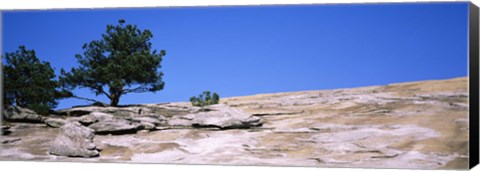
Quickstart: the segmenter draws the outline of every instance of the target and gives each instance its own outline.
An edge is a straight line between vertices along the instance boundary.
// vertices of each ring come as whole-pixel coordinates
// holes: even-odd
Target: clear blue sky
[[[10,11],[3,11],[3,52],[14,52],[20,45],[24,45],[29,49],[34,49],[40,59],[51,62],[58,75],[61,68],[69,69],[77,65],[74,55],[82,53],[82,44],[99,39],[101,34],[105,32],[107,24],[116,24],[119,19],[125,19],[128,23],[137,24],[140,28],[152,30],[154,37],[152,41],[154,49],[165,49],[167,52],[160,70],[164,72],[165,89],[156,93],[128,94],[121,99],[120,104],[158,103],[163,102],[188,101],[189,97],[207,90],[216,91],[223,97],[279,92],[343,88],[432,79],[445,79],[467,75],[467,25],[468,3],[464,2],[447,3],[391,4],[366,4],[279,6],[205,7],[123,9]],[[74,91],[77,95],[109,102],[103,95],[97,97],[86,88]],[[61,100],[58,109],[87,103],[76,99]]]

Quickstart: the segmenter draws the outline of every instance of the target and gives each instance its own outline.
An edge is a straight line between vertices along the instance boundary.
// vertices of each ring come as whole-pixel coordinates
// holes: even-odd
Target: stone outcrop
[[[5,120],[17,122],[22,122],[39,123],[43,123],[46,118],[42,116],[39,115],[33,111],[28,109],[15,106],[9,106],[4,110],[3,111],[3,117]]]
[[[88,126],[90,128],[94,130],[96,134],[114,134],[118,135],[119,134],[123,134],[136,133],[136,131],[141,127],[137,124],[133,124],[132,122],[122,119],[111,119],[113,120],[102,121],[94,123]]]
[[[98,158],[88,158],[54,157],[47,154],[60,129],[46,126],[42,124],[20,123],[12,123],[11,128],[12,134],[6,135],[0,151],[0,158],[18,160],[128,162],[149,163],[260,165],[293,166],[385,168],[434,169],[465,169],[469,159],[468,146],[469,139],[468,108],[468,78],[457,78],[448,80],[427,81],[345,89],[293,92],[227,98],[221,99],[221,104],[203,107],[195,107],[187,102],[135,105],[115,107],[85,106],[64,110],[65,114],[69,111],[83,111],[82,116],[77,117],[65,115],[61,116],[64,120],[81,122],[77,126],[94,132],[93,127],[98,131],[93,140],[94,145],[81,145],[86,149],[97,147],[91,154],[98,153],[98,146],[102,149]],[[77,134],[74,129],[70,133]]]
[[[99,156],[99,152],[96,148],[96,146],[93,142],[94,135],[94,130],[84,126],[77,122],[68,122],[61,127],[59,133],[53,142],[49,150],[49,153],[54,155],[74,157],[94,157]]]
[[[245,129],[253,127],[257,127],[262,125],[261,118],[257,117],[246,114],[236,109],[231,108],[224,105],[215,105],[209,108],[208,112],[202,112],[195,114],[190,115],[192,122],[192,126],[197,127],[216,127],[222,129]]]
[[[156,129],[156,128],[155,124],[148,122],[141,122],[137,124],[139,125],[138,126],[137,129],[144,130],[152,130]]]
[[[57,111],[57,114],[62,115],[73,117],[76,117],[90,114],[91,113],[93,112],[87,108],[73,108],[71,109],[66,109]]]
[[[95,134],[113,134],[115,135],[136,133],[139,130],[171,129],[176,128],[206,127],[224,129],[245,129],[253,127],[258,127],[262,125],[261,118],[244,113],[228,106],[219,104],[207,107],[202,110],[194,107],[175,105],[171,105],[167,107],[145,106],[119,107],[120,113],[116,111],[114,107],[109,107],[105,108],[99,107],[86,107],[79,109],[72,109],[72,111],[89,111],[89,114],[78,117],[72,117],[67,120],[72,121],[77,121],[86,126],[95,130]],[[167,112],[171,112],[176,109],[188,114],[183,114],[170,116]],[[63,110],[63,112],[69,113],[69,110]],[[151,113],[153,110],[161,113]],[[160,110],[165,109],[165,114]],[[136,113],[134,111],[142,111]],[[50,118],[48,121],[52,121]]]
[[[94,123],[98,121],[98,118],[93,114],[87,114],[89,115],[85,115],[78,117],[69,118],[70,121],[76,121],[82,124],[83,125],[87,126]]]
[[[141,128],[139,124],[136,124],[130,121],[123,118],[119,117],[113,115],[100,112],[94,112],[90,114],[93,115],[98,121],[89,125],[88,127],[94,129],[96,134],[125,134],[136,133],[136,131],[140,128]]]
[[[96,134],[113,134],[115,135],[136,133],[137,130],[152,130],[161,125],[165,123],[165,120],[162,120],[163,117],[149,116],[149,115],[129,117],[120,116],[116,116],[113,114],[111,114],[100,112],[93,111],[88,114],[77,117],[68,117],[67,119],[57,118],[48,118],[44,121],[46,125],[57,128],[62,126],[68,122],[78,122],[85,126],[94,129]]]
[[[62,126],[67,123],[67,120],[66,120],[59,118],[48,118],[46,119],[45,119],[44,123],[49,126],[52,127],[58,128]]]
[[[150,123],[154,125],[158,125],[162,124],[162,121],[159,119],[155,117],[154,117],[140,116],[142,117],[137,117],[130,119],[131,121],[135,122],[139,122]]]

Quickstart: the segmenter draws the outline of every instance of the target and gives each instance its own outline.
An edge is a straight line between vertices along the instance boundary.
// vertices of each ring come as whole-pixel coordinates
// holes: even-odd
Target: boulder
[[[223,105],[218,105],[212,109],[208,112],[201,112],[195,115],[192,121],[192,126],[197,127],[214,127],[222,129],[243,129],[260,126],[263,124],[260,118],[255,116],[250,115]]]
[[[59,118],[48,118],[44,121],[45,123],[46,124],[51,127],[58,128],[64,125],[67,121],[63,119]]]
[[[20,122],[39,123],[43,123],[46,118],[42,116],[39,115],[33,111],[28,109],[15,106],[9,106],[3,111],[3,115],[4,119],[11,121]]]
[[[89,115],[80,116],[82,117],[77,117],[69,118],[70,121],[76,121],[82,124],[83,125],[87,126],[94,123],[98,121],[98,118],[93,114],[87,114]]]
[[[94,130],[84,126],[77,122],[66,122],[60,129],[59,133],[53,142],[49,150],[49,153],[54,155],[74,157],[94,157],[99,156],[99,152],[96,148],[95,144],[93,144],[93,139],[95,135]]]
[[[141,126],[137,124],[133,124],[133,123],[127,120],[118,118],[112,118],[114,119],[106,120],[99,120],[99,122],[94,123],[90,125],[89,124],[89,128],[94,129],[96,134],[116,134],[114,135],[125,134],[136,133],[137,129],[142,127]]]
[[[118,116],[114,116],[114,115],[101,112],[93,112],[88,115],[86,115],[79,117],[69,119],[72,121],[77,121],[84,125],[88,125],[89,128],[95,130],[95,134],[125,134],[136,133],[137,128],[144,128],[140,124],[136,123],[135,124],[130,121]]]

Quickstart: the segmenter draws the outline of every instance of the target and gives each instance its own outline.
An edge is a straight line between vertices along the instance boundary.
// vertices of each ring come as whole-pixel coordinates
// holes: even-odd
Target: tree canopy
[[[48,113],[51,109],[56,107],[59,99],[71,96],[71,92],[64,90],[60,90],[60,85],[58,81],[54,80],[56,76],[53,69],[48,62],[41,61],[38,59],[34,50],[27,50],[25,46],[20,46],[16,52],[6,53],[5,56],[6,63],[4,65],[3,75],[4,87],[4,100],[3,102],[4,106],[13,105],[29,108],[39,113],[44,114]]]
[[[154,92],[162,90],[165,84],[162,80],[163,73],[158,70],[161,66],[162,59],[166,54],[165,49],[158,52],[152,49],[152,44],[150,41],[153,35],[148,29],[142,30],[137,27],[137,25],[125,24],[125,20],[121,19],[117,25],[107,25],[106,29],[106,33],[102,34],[100,40],[94,40],[83,45],[83,55],[77,54],[76,57],[80,66],[72,69],[68,72],[62,69],[60,80],[63,86],[72,89],[77,87],[90,89],[97,95],[104,95],[110,99],[110,106],[117,106],[122,95],[130,93],[135,93]]]

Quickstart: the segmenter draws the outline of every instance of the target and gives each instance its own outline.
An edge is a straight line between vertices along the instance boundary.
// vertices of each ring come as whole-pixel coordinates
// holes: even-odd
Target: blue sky
[[[105,32],[107,24],[116,24],[119,19],[125,19],[127,23],[136,24],[142,29],[150,29],[154,36],[152,42],[154,49],[167,51],[160,70],[164,73],[165,89],[156,93],[129,94],[120,99],[120,104],[131,104],[188,101],[190,96],[197,95],[204,90],[214,91],[225,97],[280,92],[344,88],[412,81],[436,79],[445,79],[467,75],[467,26],[468,2],[456,2],[454,3],[382,4],[307,5],[287,6],[190,7],[121,9],[8,11],[3,11],[3,52],[14,52],[20,45],[24,45],[29,49],[34,49],[41,60],[50,61],[58,76],[61,68],[69,69],[76,66],[75,54],[81,54],[83,44],[100,38],[101,34]],[[87,89],[74,90],[77,95],[109,102],[105,96],[96,96]],[[59,109],[88,103],[77,99],[60,100]]]

